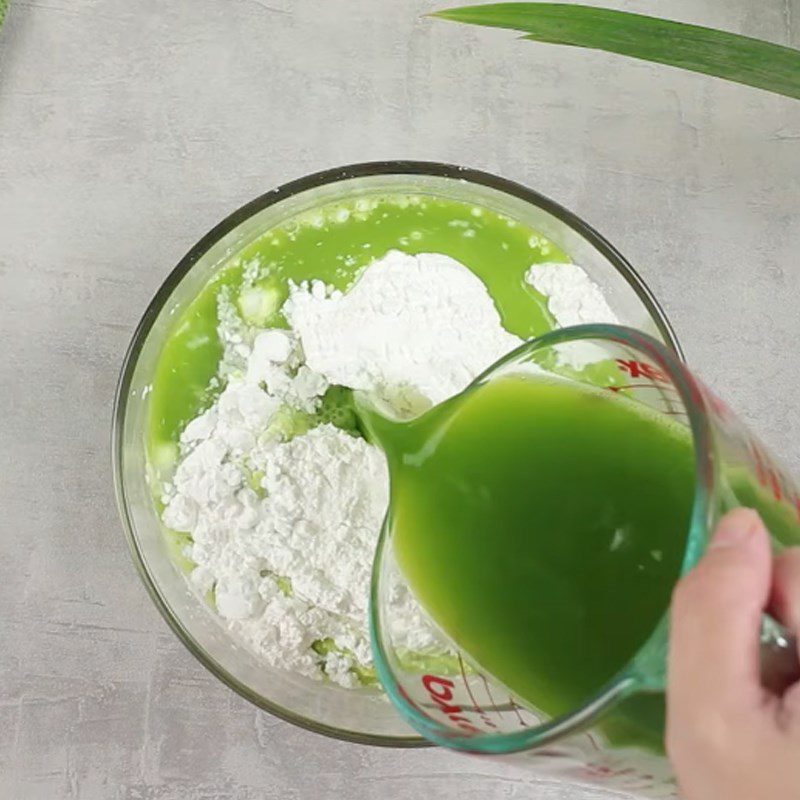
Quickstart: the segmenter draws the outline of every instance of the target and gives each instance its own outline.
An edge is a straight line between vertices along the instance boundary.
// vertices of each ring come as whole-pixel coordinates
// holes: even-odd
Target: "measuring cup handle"
[[[762,684],[769,690],[781,695],[787,688],[800,680],[800,657],[798,653],[798,643],[797,638],[775,620],[765,615],[762,619],[760,638],[760,659]]]

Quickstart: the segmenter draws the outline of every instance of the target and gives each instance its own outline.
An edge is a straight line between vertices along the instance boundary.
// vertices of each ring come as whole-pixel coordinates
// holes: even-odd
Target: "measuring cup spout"
[[[398,432],[407,425],[396,417],[389,406],[377,396],[371,393],[356,391],[354,395],[355,406],[360,428],[368,441],[379,446],[388,456],[392,453]]]

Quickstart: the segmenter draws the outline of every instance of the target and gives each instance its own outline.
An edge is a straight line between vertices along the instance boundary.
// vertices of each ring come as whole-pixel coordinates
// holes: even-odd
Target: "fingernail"
[[[739,546],[748,541],[761,524],[760,518],[755,511],[745,508],[740,508],[726,514],[719,523],[710,543],[710,547],[724,547]]]

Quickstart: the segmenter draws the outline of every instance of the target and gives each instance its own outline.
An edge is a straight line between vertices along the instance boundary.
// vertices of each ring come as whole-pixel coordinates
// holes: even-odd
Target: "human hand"
[[[768,692],[760,683],[759,638],[761,613],[767,609],[793,632],[800,632],[800,548],[788,549],[773,560],[767,531],[755,511],[740,508],[723,517],[702,560],[676,587],[671,608],[671,625],[667,701],[667,748],[684,800],[795,800],[800,797],[800,682],[789,687],[781,696]]]

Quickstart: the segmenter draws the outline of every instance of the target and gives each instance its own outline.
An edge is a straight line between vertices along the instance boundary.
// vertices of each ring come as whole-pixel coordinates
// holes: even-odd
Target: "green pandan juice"
[[[396,424],[369,417],[374,434],[387,451],[392,479],[390,520],[395,557],[412,590],[437,624],[473,661],[519,697],[551,717],[577,709],[627,665],[654,630],[667,609],[682,563],[695,489],[694,452],[688,429],[623,396],[557,379],[514,375],[495,378],[437,407],[411,423]],[[659,747],[663,725],[663,697],[643,696],[629,699],[604,725],[614,741]],[[728,475],[734,491],[775,523],[774,533],[786,541],[800,541],[797,519],[752,487],[746,475]]]

